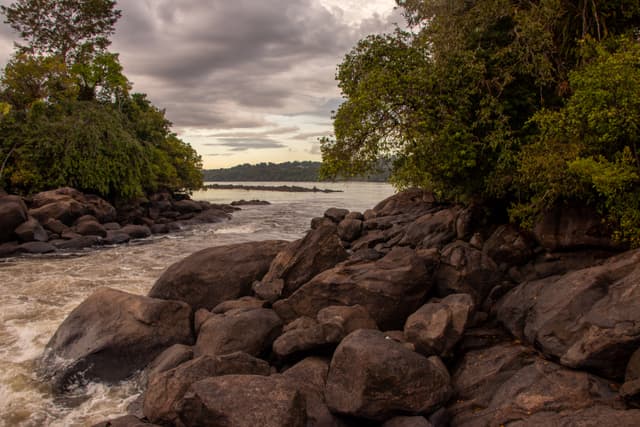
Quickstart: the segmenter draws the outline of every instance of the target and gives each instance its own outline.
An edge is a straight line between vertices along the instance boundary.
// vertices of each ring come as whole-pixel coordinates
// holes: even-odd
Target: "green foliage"
[[[123,73],[117,54],[106,51],[115,23],[120,15],[112,0],[21,0],[0,9],[10,25],[19,31],[28,44],[19,48],[0,77],[0,105],[4,117],[0,122],[0,185],[10,191],[26,194],[60,186],[71,186],[113,199],[134,197],[161,189],[173,191],[191,191],[202,186],[201,159],[194,149],[170,131],[170,124],[162,111],[153,106],[143,94],[129,94],[130,83]]]

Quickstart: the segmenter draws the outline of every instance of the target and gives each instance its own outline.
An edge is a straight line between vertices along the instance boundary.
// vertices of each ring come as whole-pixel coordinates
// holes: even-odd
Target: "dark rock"
[[[94,246],[102,243],[102,239],[97,236],[82,236],[78,235],[78,237],[73,238],[69,240],[56,241],[54,246],[58,249],[63,250],[78,250]]]
[[[19,245],[19,251],[31,254],[44,254],[54,252],[56,251],[56,247],[55,247],[49,243],[45,242],[27,242]]]
[[[266,308],[267,302],[250,296],[246,296],[235,300],[229,300],[221,303],[214,307],[210,312],[216,314],[221,314],[233,310],[251,310],[259,308]]]
[[[169,229],[167,225],[165,224],[153,224],[150,229],[152,234],[165,234],[169,233]]]
[[[632,355],[629,360],[625,372],[625,381],[631,381],[640,379],[640,348],[638,348]]]
[[[234,374],[259,375],[270,375],[270,368],[267,362],[255,358],[243,353],[234,353],[218,357],[202,356],[182,364],[174,368],[149,377],[144,400],[143,412],[146,418],[153,422],[164,424],[179,424],[177,409],[186,392],[193,383],[211,377]]]
[[[512,340],[512,336],[503,328],[489,325],[481,327],[469,329],[466,329],[459,343],[457,351],[461,354],[467,353],[468,351],[492,347],[505,342]]]
[[[313,319],[301,317],[288,324],[285,330],[281,335],[277,337],[273,343],[273,350],[276,355],[280,357],[285,357],[298,352],[306,351],[332,343],[337,343],[336,337],[326,337],[332,332],[324,330],[323,326]]]
[[[614,258],[602,265],[523,284],[510,291],[500,302],[497,309],[497,316],[512,334],[536,346],[546,355],[557,359],[567,367],[591,370],[609,378],[622,379],[626,365],[632,354],[640,345],[640,311],[638,307],[640,296],[640,251],[631,251]]]
[[[109,245],[122,244],[130,241],[131,239],[130,235],[117,230],[114,231],[108,230],[106,236],[103,240],[103,244]]]
[[[352,306],[329,306],[319,311],[317,317],[318,322],[326,327],[331,326],[335,335],[339,336],[338,340],[342,340],[343,337],[358,329],[377,329],[377,325],[375,321],[369,313],[364,307],[357,305]]]
[[[439,297],[444,297],[453,293],[467,293],[473,296],[476,303],[481,303],[495,285],[499,283],[501,276],[494,261],[481,251],[464,242],[457,241],[443,248],[438,270],[435,275],[436,290]]]
[[[53,218],[47,218],[49,219],[45,220],[42,224],[44,228],[56,234],[61,235],[65,232],[69,231],[69,227],[64,224],[60,221]]]
[[[121,230],[121,228],[122,228],[120,224],[116,222],[110,222],[103,224],[104,228],[108,231],[114,231]]]
[[[94,219],[89,219],[87,218],[81,221],[79,220],[73,228],[74,231],[79,234],[85,236],[91,235],[95,236],[106,237],[107,235],[107,230],[98,222]],[[84,216],[80,219],[85,218]]]
[[[231,202],[231,206],[257,206],[270,205],[271,203],[267,201],[259,200],[253,199],[255,200],[247,200],[241,199],[243,200],[235,201]]]
[[[451,355],[452,350],[462,336],[469,322],[474,309],[473,298],[467,294],[452,294],[440,301],[427,303],[407,319],[404,329],[404,333],[408,341],[414,344],[417,351],[426,356],[434,355],[445,356]]]
[[[353,219],[357,220],[364,221],[364,216],[362,213],[353,211],[355,212],[350,212],[346,215],[345,219]]]
[[[282,377],[245,375],[226,375],[202,380],[193,384],[179,404],[178,413],[180,421],[187,427],[212,427],[222,425],[229,427],[306,427],[306,411],[304,398],[288,380]]]
[[[587,373],[569,370],[554,363],[542,360],[529,350],[521,346],[511,344],[467,353],[453,375],[453,383],[459,399],[448,408],[453,418],[452,425],[461,426],[496,426],[503,425],[526,426],[555,426],[610,425],[610,420],[616,420],[615,425],[630,426],[629,419],[640,420],[640,411],[625,411],[607,381]],[[610,417],[608,422],[604,414]]]
[[[322,226],[310,232],[301,240],[291,243],[276,256],[262,280],[254,285],[253,289],[259,297],[272,298],[280,287],[282,295],[289,296],[302,285],[319,273],[331,268],[348,257],[348,255],[342,246],[336,232],[336,225]]]
[[[435,200],[432,193],[421,189],[414,188],[396,194],[382,201],[375,206],[373,210],[376,217],[393,216],[404,214],[409,214],[420,215],[420,213],[425,213],[433,207]]]
[[[186,213],[195,213],[200,212],[203,210],[201,205],[197,202],[192,200],[184,199],[186,200],[181,200],[173,203],[173,207],[179,212],[183,214]]]
[[[133,239],[142,238],[146,238],[151,236],[151,231],[149,227],[145,225],[138,225],[130,224],[121,228],[120,232],[127,234]]]
[[[361,305],[366,309],[380,327],[386,329],[394,329],[402,327],[408,315],[414,312],[423,302],[432,282],[429,270],[422,259],[417,256],[414,251],[408,248],[396,248],[383,258],[374,262],[355,264],[345,263],[319,274],[289,297],[274,304],[274,308],[284,320],[290,321],[300,316],[315,317],[321,309],[334,305]]]
[[[540,245],[549,251],[567,250],[585,248],[616,248],[611,239],[611,232],[604,224],[600,216],[593,208],[561,205],[546,213],[543,217],[534,227],[533,232]]]
[[[147,377],[150,377],[172,369],[194,358],[194,353],[192,347],[184,344],[174,344],[158,355],[146,368]]]
[[[226,210],[214,207],[212,207],[194,215],[193,220],[197,223],[216,223],[230,218],[229,214]]]
[[[267,309],[257,309],[248,311],[232,311],[212,316],[204,322],[200,329],[195,347],[196,356],[205,354],[213,356],[226,354],[238,351],[242,351],[254,356],[258,356],[271,347],[274,340],[281,332],[282,322],[273,310]]]
[[[40,242],[46,242],[48,239],[48,234],[37,220],[33,218],[29,218],[28,220],[24,222],[20,225],[14,230],[15,235],[23,242],[31,242],[35,241]]]
[[[459,206],[453,207],[426,214],[417,219],[407,227],[406,233],[399,243],[401,245],[410,245],[414,247],[430,248],[433,247],[442,247],[457,237],[456,226],[456,219],[461,209]]]
[[[343,220],[349,212],[350,211],[346,209],[334,208],[330,208],[324,212],[324,217],[330,219],[333,223],[337,224]]]
[[[146,423],[136,417],[132,415],[126,415],[118,418],[106,421],[94,425],[91,427],[155,427],[160,427],[155,424]]]
[[[276,254],[286,246],[288,242],[280,241],[265,241],[263,242],[252,242],[209,248],[195,253],[169,267],[156,282],[149,293],[150,297],[185,301],[195,309],[202,308],[210,309],[225,301],[235,299],[250,294],[251,284],[262,277],[267,271]]]
[[[326,400],[330,409],[339,413],[376,420],[384,420],[398,412],[417,414],[428,413],[434,408],[446,402],[451,394],[450,378],[446,368],[437,357],[426,358],[385,337],[384,333],[371,330],[358,330],[346,337],[337,348],[332,359],[328,376],[326,390]]]
[[[75,232],[74,232],[69,229],[69,230],[62,233],[61,238],[67,240],[77,239],[82,237],[84,237],[79,234]]]
[[[346,427],[346,424],[330,413],[325,400],[325,391],[326,383],[329,367],[329,362],[323,358],[315,357],[308,357],[285,371],[282,375],[285,378],[302,394],[306,401],[307,423],[307,427]]]
[[[200,330],[202,326],[207,320],[213,316],[213,313],[205,309],[201,308],[196,311],[194,317],[194,329],[196,336],[198,335]]]
[[[75,380],[89,380],[96,379],[111,382],[122,380],[145,366],[167,347],[177,343],[190,344],[193,340],[190,323],[191,309],[182,302],[158,300],[141,296],[133,295],[103,287],[95,292],[69,314],[46,346],[43,364],[44,372],[53,379],[55,388],[61,391]]]
[[[0,244],[0,257],[6,257],[14,255],[21,253],[25,251],[24,249],[21,249],[20,244],[17,242],[7,242],[9,243],[4,243]]]
[[[382,424],[382,427],[432,427],[432,425],[426,418],[418,416],[399,416],[391,419]]]
[[[316,218],[312,218],[310,226],[311,229],[314,230],[324,225],[330,225],[335,224],[329,218],[323,217],[314,217]]]
[[[346,218],[338,224],[337,233],[341,240],[348,242],[353,241],[360,237],[363,227],[363,221],[356,219],[348,219]]]
[[[0,243],[7,242],[15,239],[14,230],[28,219],[27,209],[22,199],[16,196],[2,196],[0,199]]]
[[[534,245],[531,239],[515,226],[511,225],[503,225],[498,227],[495,231],[484,244],[483,251],[486,253],[499,265],[504,263],[508,265],[521,265],[531,260],[533,256],[533,251]]]

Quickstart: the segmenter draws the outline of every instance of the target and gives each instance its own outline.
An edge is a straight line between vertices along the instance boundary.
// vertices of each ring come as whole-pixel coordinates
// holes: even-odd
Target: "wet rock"
[[[195,427],[214,426],[219,422],[228,427],[306,427],[305,399],[288,380],[281,377],[270,377],[246,375],[228,375],[201,380],[193,384],[185,395],[178,408],[179,419],[186,427]]]
[[[616,425],[631,426],[629,419],[639,420],[640,411],[625,411],[607,381],[587,373],[570,370],[551,362],[540,359],[529,350],[521,346],[511,344],[467,353],[453,375],[453,383],[459,399],[448,408],[453,418],[452,426],[502,425],[533,426],[542,425],[608,425],[604,414],[616,420]]]
[[[131,239],[130,235],[117,230],[114,231],[108,230],[106,236],[103,240],[103,244],[110,245],[121,244],[129,242]]]
[[[407,227],[406,233],[399,243],[401,245],[410,245],[414,247],[430,248],[433,247],[441,247],[456,238],[456,220],[461,208],[456,206],[450,208],[444,209],[421,216]]]
[[[347,259],[348,255],[342,246],[336,232],[336,225],[329,225],[320,227],[310,232],[301,240],[291,243],[277,255],[271,264],[269,270],[259,283],[254,284],[253,290],[259,297],[274,300],[278,295],[289,296],[297,289],[316,275],[335,266],[339,262]],[[282,290],[278,294],[278,289]]]
[[[203,209],[201,205],[198,202],[191,200],[186,199],[184,200],[177,201],[173,203],[174,210],[175,209],[182,214],[187,213],[192,213],[201,212]]]
[[[362,305],[382,329],[394,329],[402,327],[408,315],[415,311],[422,303],[431,286],[430,273],[423,260],[416,255],[414,251],[408,248],[395,248],[382,259],[372,262],[355,264],[345,263],[319,274],[286,299],[277,301],[273,307],[284,320],[289,321],[301,316],[315,317],[321,309],[334,305]]]
[[[102,243],[102,239],[97,236],[83,236],[77,235],[77,237],[72,238],[68,240],[56,241],[54,246],[58,249],[63,250],[78,250],[94,246]]]
[[[266,350],[270,349],[274,339],[281,333],[282,322],[273,310],[267,309],[254,309],[256,310],[244,311],[240,310],[227,312],[223,314],[213,315],[203,323],[200,329],[195,347],[196,356],[205,354],[213,356],[226,354],[238,351],[242,351],[254,356],[259,356]]]
[[[307,427],[346,427],[347,425],[332,414],[326,405],[325,394],[326,381],[329,368],[329,361],[318,357],[308,357],[285,371],[282,375],[286,379],[302,394],[306,401],[307,423]]]
[[[356,240],[361,235],[363,227],[363,221],[356,219],[345,219],[338,224],[337,232],[340,239],[344,241],[349,242]]]
[[[198,213],[193,216],[193,221],[196,223],[215,223],[223,221],[229,219],[231,216],[227,210],[215,207],[210,207]]]
[[[167,225],[165,224],[153,224],[150,228],[152,234],[165,234],[169,233],[169,229]]]
[[[151,236],[151,231],[149,227],[145,225],[138,225],[130,224],[121,228],[120,232],[127,234],[133,239],[146,238]]]
[[[7,242],[15,239],[14,230],[28,219],[27,209],[22,199],[16,196],[2,196],[0,199],[0,243]]]
[[[241,199],[243,200],[235,201],[231,202],[231,206],[259,206],[270,205],[271,203],[267,201],[254,199],[252,200],[247,200]]]
[[[326,210],[324,214],[324,217],[330,219],[333,223],[337,224],[344,220],[347,214],[348,215],[349,214],[349,210],[345,209],[335,208],[331,208],[327,210]]]
[[[457,241],[443,248],[440,260],[440,264],[435,275],[436,290],[439,297],[444,297],[453,293],[468,293],[474,297],[474,301],[478,304],[482,302],[494,286],[499,283],[501,276],[494,261],[487,255],[465,242]]]
[[[195,309],[202,308],[210,309],[225,301],[236,299],[249,294],[251,290],[251,284],[262,277],[267,271],[276,254],[286,246],[288,242],[280,241],[266,241],[244,243],[205,249],[195,253],[169,267],[156,282],[149,293],[150,297],[185,301]]]
[[[19,251],[22,252],[32,254],[44,254],[54,252],[56,251],[56,247],[55,247],[49,243],[45,242],[27,242],[19,245]]]
[[[0,244],[0,257],[5,257],[15,255],[19,253],[24,252],[24,250],[20,248],[20,246],[18,242],[7,242],[9,243],[4,243]]]
[[[631,251],[610,260],[602,265],[523,284],[510,291],[498,304],[497,317],[511,333],[523,340],[536,345],[545,355],[558,359],[562,365],[572,368],[587,369],[612,379],[622,379],[627,362],[640,344],[640,313],[638,306],[640,295],[640,251]]]
[[[449,356],[463,334],[473,314],[474,306],[472,297],[467,294],[452,294],[440,301],[427,303],[419,309],[407,319],[404,329],[404,333],[408,341],[414,344],[417,351],[426,356],[434,355]]]
[[[141,296],[133,295],[107,288],[101,288],[95,292],[69,314],[46,346],[42,367],[46,375],[52,377],[56,390],[62,390],[75,381],[95,379],[110,382],[122,380],[145,366],[167,347],[177,343],[190,344],[193,340],[190,323],[191,311],[187,304],[179,302],[159,300]]]
[[[383,332],[369,330],[358,330],[346,337],[336,349],[329,370],[326,389],[326,401],[331,410],[343,414],[375,420],[385,420],[397,412],[417,414],[428,413],[434,408],[448,400],[451,393],[450,379],[447,370],[437,357],[427,358],[407,349],[400,344],[386,338]]]
[[[505,264],[510,266],[515,265],[521,265],[531,260],[533,256],[533,250],[534,246],[532,240],[520,230],[516,227],[512,225],[503,225],[498,227],[485,243],[483,249],[498,265]]]
[[[24,222],[20,225],[14,230],[15,235],[23,242],[31,242],[35,241],[40,242],[46,242],[48,239],[48,234],[37,220],[33,218],[29,218],[28,220]]]
[[[234,374],[261,375],[270,375],[270,368],[267,362],[255,358],[243,353],[233,353],[225,356],[213,357],[205,355],[182,364],[172,369],[154,375],[150,375],[145,394],[143,412],[146,418],[153,422],[164,424],[179,424],[177,409],[186,392],[193,383],[211,377]]]

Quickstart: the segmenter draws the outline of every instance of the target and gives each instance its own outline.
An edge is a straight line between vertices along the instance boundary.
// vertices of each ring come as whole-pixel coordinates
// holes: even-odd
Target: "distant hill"
[[[203,170],[203,178],[205,182],[210,181],[278,181],[315,182],[319,181],[318,175],[321,162],[307,161],[292,161],[294,162],[274,163],[244,164],[228,168]],[[388,173],[383,173],[366,178],[361,178],[366,181],[385,182],[388,180]]]

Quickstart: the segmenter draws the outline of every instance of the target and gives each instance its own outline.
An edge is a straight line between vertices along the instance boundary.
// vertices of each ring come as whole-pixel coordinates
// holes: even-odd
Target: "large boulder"
[[[321,309],[334,305],[362,305],[382,329],[397,329],[402,327],[408,315],[422,305],[432,283],[430,269],[425,265],[425,261],[417,255],[414,250],[405,247],[394,249],[380,260],[356,264],[346,263],[341,264],[316,276],[286,299],[277,301],[273,307],[284,320],[289,321],[301,316],[315,317]]]
[[[407,340],[415,345],[417,351],[426,356],[434,355],[443,356],[449,356],[455,346],[461,338],[473,314],[474,306],[472,297],[467,294],[452,294],[440,301],[434,301],[427,303],[409,317],[404,325],[404,333]]]
[[[373,209],[373,216],[377,217],[394,216],[406,214],[420,215],[431,209],[435,203],[435,199],[432,193],[421,189],[413,188],[396,194],[378,203]]]
[[[261,308],[252,310],[232,310],[223,314],[212,315],[204,322],[200,328],[195,348],[196,356],[205,354],[214,356],[226,354],[238,351],[242,351],[255,356],[259,356],[266,350],[270,349],[274,339],[281,333],[282,322],[278,316],[273,310]]]
[[[251,290],[251,285],[255,280],[259,280],[267,272],[272,261],[278,252],[288,244],[283,241],[262,241],[237,244],[210,248],[199,251],[176,263],[169,267],[156,282],[149,293],[150,297],[184,301],[191,305],[195,311],[199,308],[211,309],[221,303],[248,295]]]
[[[178,407],[179,420],[185,427],[212,427],[216,426],[235,427],[306,427],[305,398],[288,380],[280,376],[227,375],[201,380],[191,385]]]
[[[254,286],[256,294],[266,299],[275,299],[281,295],[288,296],[317,274],[333,267],[338,263],[346,259],[348,255],[343,247],[337,234],[337,229],[334,224],[321,226],[311,231],[302,239],[290,244],[275,257],[268,271],[259,283]]]
[[[546,355],[559,360],[561,364],[569,367],[591,370],[612,379],[622,379],[627,362],[633,353],[640,345],[640,311],[637,306],[640,299],[640,251],[631,251],[614,258],[602,265],[522,284],[511,291],[498,303],[497,318],[517,337],[535,345]]]
[[[326,402],[333,411],[347,415],[382,421],[398,413],[427,414],[435,408],[448,400],[451,394],[450,378],[447,370],[438,357],[427,358],[408,349],[401,344],[387,338],[383,332],[362,329],[352,333],[343,340],[334,353],[328,375],[326,389]]]
[[[499,226],[484,244],[483,251],[487,254],[499,265],[503,264],[510,265],[520,265],[526,263],[532,259],[534,252],[534,246],[531,238],[516,226],[508,224]]]
[[[16,196],[2,196],[0,199],[0,243],[10,241],[15,239],[14,230],[28,219],[27,209],[22,199]]]
[[[640,411],[628,411],[620,404],[617,394],[606,380],[587,373],[570,370],[551,362],[539,358],[530,350],[515,344],[504,344],[500,346],[467,353],[453,374],[453,383],[457,396],[456,402],[448,408],[452,418],[452,425],[469,427],[474,426],[588,426],[612,425],[628,427],[635,426],[640,418]]]
[[[51,377],[56,389],[63,390],[74,381],[94,379],[111,382],[122,380],[148,364],[164,349],[176,343],[190,344],[193,339],[191,331],[191,310],[187,304],[181,302],[160,300],[131,294],[107,288],[100,288],[71,312],[58,329],[47,345],[43,359],[43,368],[46,374]]]
[[[185,393],[193,383],[211,377],[235,374],[258,375],[270,375],[270,367],[268,363],[244,353],[233,353],[228,355],[213,357],[204,355],[180,365],[175,368],[150,376],[144,397],[143,412],[146,418],[153,422],[164,424],[177,424],[178,419],[177,408]]]
[[[454,207],[443,209],[423,215],[408,226],[405,235],[399,243],[401,245],[410,245],[414,247],[421,247],[425,248],[436,247],[441,247],[457,237],[456,224],[456,219],[461,210],[459,206]]]
[[[30,242],[34,241],[41,242],[46,242],[48,239],[48,234],[41,225],[35,218],[30,218],[24,222],[20,225],[14,230],[15,235],[23,242]]]

